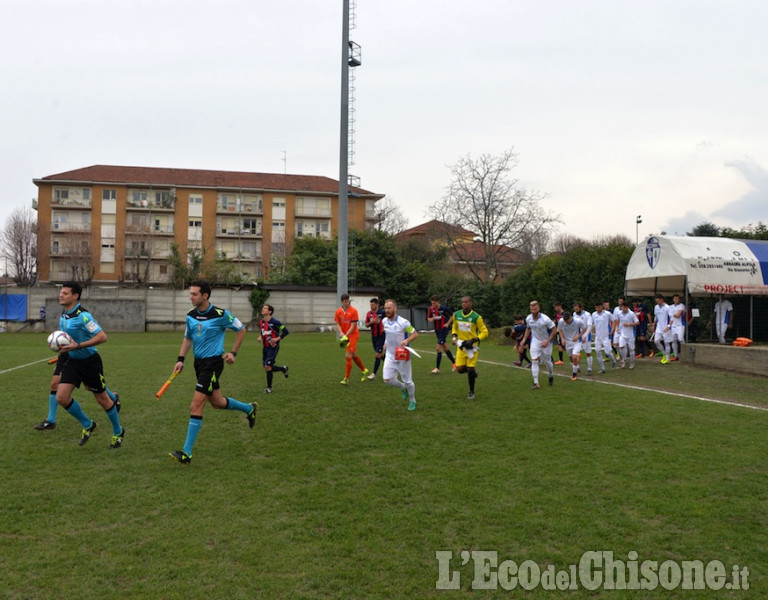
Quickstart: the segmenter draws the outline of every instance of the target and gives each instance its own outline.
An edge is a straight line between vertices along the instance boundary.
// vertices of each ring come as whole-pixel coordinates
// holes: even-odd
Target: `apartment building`
[[[58,282],[74,278],[99,282],[132,282],[160,285],[169,281],[168,259],[174,242],[184,257],[205,251],[206,260],[222,258],[232,262],[247,280],[268,276],[271,266],[289,254],[295,237],[310,236],[330,239],[338,226],[338,181],[320,176],[274,174],[184,169],[96,165],[32,180],[38,188],[38,199],[32,203],[38,212],[38,281]],[[374,203],[385,196],[357,188],[349,188],[348,222],[349,228],[362,230],[374,224]]]

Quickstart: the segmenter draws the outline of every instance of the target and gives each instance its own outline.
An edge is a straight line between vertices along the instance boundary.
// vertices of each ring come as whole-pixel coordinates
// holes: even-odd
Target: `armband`
[[[179,362],[183,363],[185,359],[185,356],[183,356],[179,355],[177,358],[177,362]]]
[[[234,351],[229,352],[235,357],[237,357],[237,352],[233,350]]]

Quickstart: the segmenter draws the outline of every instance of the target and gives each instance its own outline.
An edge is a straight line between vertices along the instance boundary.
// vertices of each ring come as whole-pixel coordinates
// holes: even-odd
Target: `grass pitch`
[[[472,560],[462,564],[461,551],[496,551],[499,559],[566,570],[588,551],[612,551],[617,561],[636,551],[639,561],[722,561],[730,584],[733,565],[749,567],[748,590],[702,590],[699,598],[756,598],[768,596],[768,509],[767,412],[597,382],[620,383],[766,407],[766,380],[678,364],[664,366],[639,359],[637,369],[571,382],[569,366],[557,367],[556,385],[532,393],[530,371],[510,367],[513,349],[483,344],[475,401],[467,401],[467,378],[452,373],[444,357],[442,374],[432,376],[434,335],[424,333],[414,344],[425,358],[413,360],[418,409],[409,413],[398,391],[377,380],[362,382],[356,368],[346,389],[339,385],[345,361],[331,334],[293,334],[284,341],[278,361],[291,365],[289,380],[276,373],[273,394],[265,395],[260,349],[250,333],[234,366],[225,368],[221,385],[226,395],[260,404],[259,421],[251,431],[242,412],[206,409],[191,466],[180,466],[166,456],[183,445],[193,384],[191,363],[159,401],[153,397],[172,369],[182,336],[178,334],[113,334],[101,348],[108,384],[121,394],[125,447],[109,451],[110,424],[90,394],[78,390],[75,396],[100,426],[86,447],[78,447],[80,424],[60,409],[57,429],[38,433],[31,426],[46,417],[50,367],[43,333],[0,335],[0,381],[5,396],[0,444],[0,598],[106,597],[135,598],[450,598],[466,594],[475,579]],[[692,594],[683,590],[589,591],[580,586],[574,591],[477,590],[478,597],[683,598]],[[438,590],[438,550],[454,553],[450,568],[459,591]],[[374,360],[365,334],[358,350],[369,369]]]

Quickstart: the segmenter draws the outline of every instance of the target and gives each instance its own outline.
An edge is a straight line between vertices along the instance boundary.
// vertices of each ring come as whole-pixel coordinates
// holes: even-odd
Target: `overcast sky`
[[[450,179],[448,167],[464,155],[497,154],[514,147],[520,160],[513,174],[523,187],[548,195],[544,207],[563,216],[563,230],[585,238],[619,232],[635,240],[637,215],[642,215],[639,236],[662,232],[683,234],[702,221],[737,227],[768,220],[768,34],[768,4],[763,0],[645,0],[641,2],[552,0],[357,0],[353,40],[362,46],[363,65],[356,69],[356,163],[350,170],[367,190],[386,194],[401,207],[412,227],[426,220],[425,209],[443,195]],[[212,169],[338,176],[342,0],[282,0],[274,3],[249,0],[0,0],[0,227],[14,208],[28,206],[38,192],[31,179],[95,164]]]

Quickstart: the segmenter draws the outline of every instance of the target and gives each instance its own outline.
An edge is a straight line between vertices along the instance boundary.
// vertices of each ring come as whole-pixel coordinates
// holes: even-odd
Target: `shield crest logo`
[[[659,240],[655,237],[650,237],[647,242],[646,249],[646,255],[647,261],[651,269],[655,269],[658,264],[660,256],[660,245]]]

